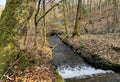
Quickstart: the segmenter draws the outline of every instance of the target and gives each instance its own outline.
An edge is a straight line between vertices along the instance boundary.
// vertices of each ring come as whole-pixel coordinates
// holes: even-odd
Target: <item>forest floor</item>
[[[120,34],[103,34],[105,35],[101,34],[102,35],[98,34],[100,35],[85,34],[85,35],[76,36],[73,38],[68,38],[67,37],[66,42],[72,46],[73,48],[77,50],[77,52],[82,52],[82,51],[93,54],[93,55],[97,55],[102,58],[106,58],[105,59],[110,61],[111,62],[115,63],[120,64]]]
[[[22,58],[18,60],[17,58],[17,60],[13,62],[13,64],[17,61],[18,61],[15,65],[10,65],[10,68],[9,66],[5,69],[9,69],[4,71],[7,72],[2,75],[3,78],[1,79],[6,79],[6,81],[4,82],[52,82],[56,80],[57,79],[59,78],[55,78],[59,75],[56,73],[56,69],[55,67],[51,62],[51,49],[47,47],[40,47],[36,49],[38,50],[37,52],[33,52],[33,50],[28,50],[30,51],[26,50],[28,51],[28,55],[24,56],[25,57],[24,61]],[[23,67],[20,67],[26,65],[26,61],[29,62],[29,65],[26,66],[28,67],[24,69],[20,69]],[[29,46],[31,45],[30,43]],[[34,53],[34,57],[33,55]],[[22,59],[22,62],[21,60]]]
[[[55,81],[55,73],[54,75],[53,70],[52,72],[50,66],[45,66],[41,65],[39,66],[35,66],[27,67],[24,71],[20,71],[19,69],[19,74],[21,75],[19,75],[15,73],[9,73],[7,77],[6,75],[7,78],[6,82],[52,82],[54,78]],[[14,70],[15,72],[15,69],[11,69]]]

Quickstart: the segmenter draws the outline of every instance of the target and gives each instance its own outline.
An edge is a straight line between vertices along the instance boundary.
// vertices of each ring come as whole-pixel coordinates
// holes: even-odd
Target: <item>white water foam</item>
[[[114,73],[114,72],[110,70],[106,70],[105,72],[105,70],[97,69],[96,69],[92,67],[88,67],[84,66],[80,68],[81,67],[77,67],[79,66],[73,68],[68,66],[67,67],[65,66],[60,66],[62,67],[58,67],[58,71],[61,76],[65,79],[74,78],[86,78],[87,76],[92,77],[94,75],[101,74],[110,73]]]

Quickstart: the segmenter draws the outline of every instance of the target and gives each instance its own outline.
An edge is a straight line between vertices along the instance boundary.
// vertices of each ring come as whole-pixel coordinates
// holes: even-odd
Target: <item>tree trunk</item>
[[[113,24],[112,29],[113,27],[112,32],[115,32],[115,28],[117,27],[118,19],[118,2],[120,1],[116,0],[113,0],[114,7],[113,10]]]
[[[78,3],[76,16],[76,20],[74,29],[73,36],[78,35],[80,35],[80,26],[81,16],[82,12],[81,14],[82,8],[82,0],[78,0]]]
[[[68,25],[67,20],[67,16],[65,15],[67,15],[66,11],[67,13],[67,9],[66,6],[67,8],[66,1],[67,0],[64,0],[63,3],[64,16],[64,23],[66,35],[69,36],[68,31]]]
[[[99,3],[99,10],[100,8],[99,18],[101,18],[101,14],[102,8],[101,9],[102,5],[102,0],[100,0]]]
[[[46,40],[46,24],[45,15],[43,18],[43,46],[45,46]],[[43,14],[45,14],[45,1],[47,0],[43,0]]]
[[[1,16],[0,23],[0,56],[2,59],[2,60],[0,59],[0,67],[1,65],[0,70],[0,77],[1,75],[6,68],[7,70],[10,65],[11,64],[17,59],[13,58],[18,55],[23,55],[22,50],[20,46],[21,44],[19,43],[20,37],[25,37],[27,32],[25,31],[28,31],[23,29],[27,29],[28,23],[32,15],[29,14],[29,11],[31,11],[29,7],[30,7],[30,5],[31,1],[28,2],[28,0],[7,0],[6,6]],[[5,63],[5,65],[1,64],[1,63]],[[7,63],[6,63],[7,61],[11,61]],[[17,53],[17,54],[15,53],[16,51]],[[7,60],[4,59],[8,58],[7,59]],[[24,43],[23,41],[22,43]],[[18,53],[19,52],[21,53]],[[5,61],[2,61],[3,60]]]
[[[108,11],[108,4],[109,6],[108,2],[110,1],[106,0],[105,1],[106,5],[105,8],[106,13],[105,11],[106,15],[107,27],[106,33],[107,32],[108,34],[109,30],[109,18],[108,14],[109,16]]]

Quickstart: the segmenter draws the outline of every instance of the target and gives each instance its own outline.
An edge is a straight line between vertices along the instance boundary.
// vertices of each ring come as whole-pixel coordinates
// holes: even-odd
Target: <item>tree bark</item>
[[[46,40],[46,24],[45,15],[43,18],[43,46],[45,46]],[[45,14],[45,1],[47,0],[43,0],[43,14]]]
[[[113,11],[113,22],[112,29],[113,27],[112,32],[115,32],[115,28],[117,27],[118,19],[118,4],[119,0],[113,0],[113,6],[114,4]]]
[[[82,14],[81,16],[82,12],[81,14],[82,8],[82,0],[78,0],[78,3],[76,16],[76,20],[74,29],[73,36],[78,35],[80,35],[80,25],[81,21],[80,23],[81,19]]]
[[[68,26],[67,19],[67,15],[66,17],[67,13],[66,14],[67,10],[66,5],[67,7],[66,2],[66,0],[64,0],[63,3],[64,16],[64,23],[66,35],[69,36],[68,31]]]
[[[7,70],[4,69],[8,69],[8,68],[13,62],[13,61],[17,60],[13,57],[20,55],[24,55],[23,51],[20,46],[22,44],[18,43],[20,42],[20,37],[25,37],[26,35],[26,30],[24,30],[24,33],[23,30],[24,29],[27,29],[28,23],[32,15],[30,13],[30,8],[29,8],[32,2],[33,1],[23,0],[7,0],[7,2],[4,10],[1,16],[0,21],[0,29],[3,29],[1,30],[0,31],[0,55],[3,59],[1,59],[5,61],[1,61],[6,64],[5,65],[4,65],[0,63],[0,77],[3,72]],[[6,61],[11,61],[7,63],[7,64],[4,62],[8,62]],[[4,59],[6,59],[7,57],[7,60]],[[23,41],[22,43],[24,43]],[[16,53],[17,51],[17,55]],[[6,30],[3,30],[4,29]]]

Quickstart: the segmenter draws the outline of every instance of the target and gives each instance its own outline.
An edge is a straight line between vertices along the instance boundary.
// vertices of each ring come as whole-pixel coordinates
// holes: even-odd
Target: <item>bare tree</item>
[[[82,9],[81,11],[82,7],[82,0],[78,0],[78,3],[76,16],[76,20],[74,29],[73,36],[78,35],[80,35],[80,27],[81,17],[81,13]]]

